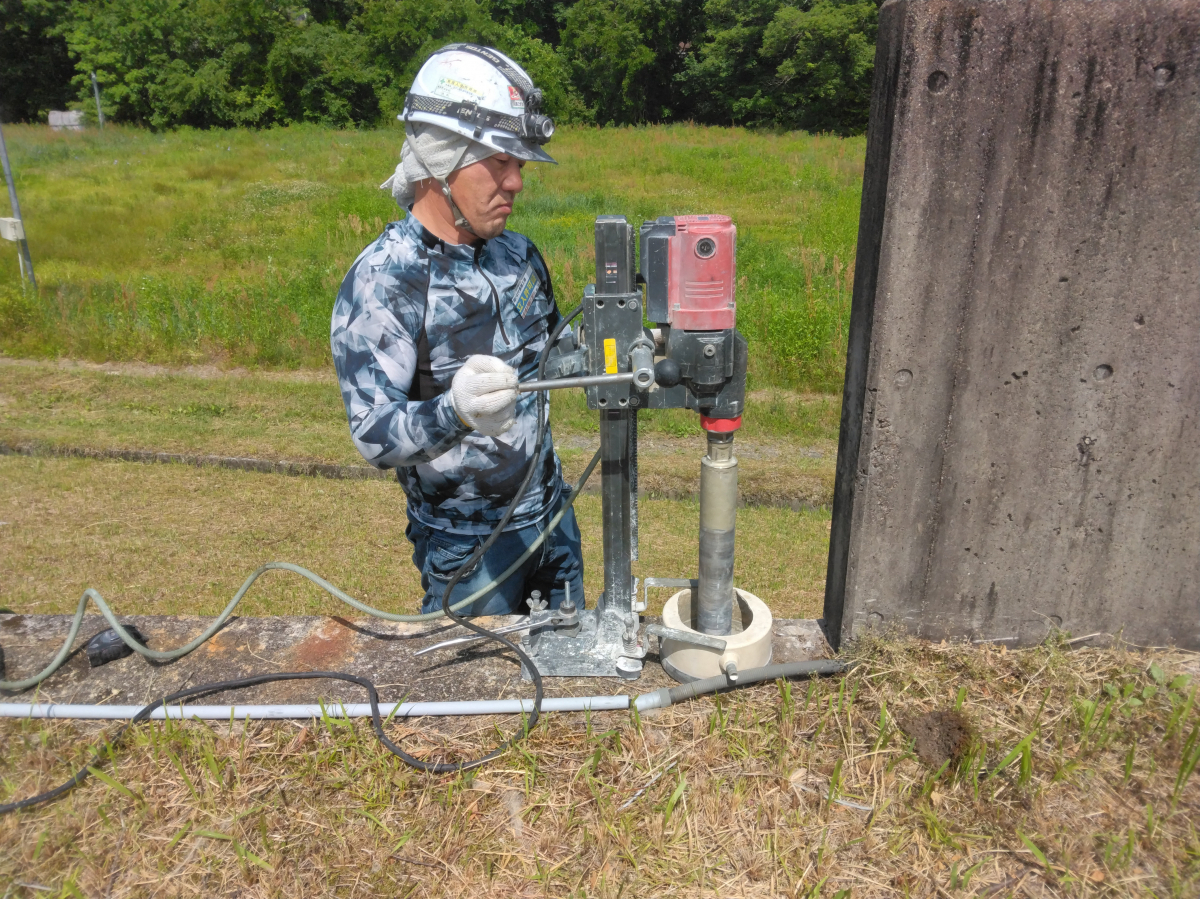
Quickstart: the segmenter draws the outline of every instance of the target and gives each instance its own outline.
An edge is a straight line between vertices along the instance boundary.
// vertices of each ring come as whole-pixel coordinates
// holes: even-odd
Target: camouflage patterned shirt
[[[413,516],[425,526],[472,536],[489,533],[516,494],[533,454],[537,426],[536,393],[521,394],[514,425],[506,434],[489,438],[462,424],[451,405],[449,387],[456,372],[471,354],[494,355],[517,370],[522,381],[536,376],[537,358],[559,316],[545,263],[529,239],[509,231],[475,246],[448,244],[433,236],[412,215],[388,225],[383,234],[361,253],[342,282],[332,314],[331,348],[353,439],[362,456],[375,467],[396,470]],[[557,500],[564,482],[557,454],[549,453],[509,525],[510,530],[538,522]]]

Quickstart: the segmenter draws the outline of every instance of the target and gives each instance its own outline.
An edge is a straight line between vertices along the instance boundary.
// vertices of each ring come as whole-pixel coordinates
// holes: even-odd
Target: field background
[[[384,755],[363,725],[139,726],[98,776],[54,805],[0,819],[0,892],[4,896],[139,896],[168,880],[180,895],[629,896],[884,897],[1195,897],[1200,879],[1200,727],[1195,654],[1094,649],[1058,634],[1027,650],[866,637],[852,649],[858,665],[840,679],[766,685],[644,716],[554,717],[492,767],[443,779],[417,776]],[[420,592],[403,533],[403,494],[389,481],[339,481],[199,467],[60,457],[69,450],[139,449],[356,464],[328,357],[329,308],[345,268],[397,210],[381,190],[399,146],[395,130],[344,132],[308,127],[269,131],[153,133],[120,128],[65,136],[18,126],[7,129],[41,291],[22,294],[13,252],[0,256],[0,445],[33,455],[0,455],[0,606],[31,614],[70,612],[84,586],[96,586],[121,614],[215,614],[252,568],[274,557],[306,564],[374,605],[412,612]],[[590,277],[594,215],[729,212],[739,224],[739,322],[752,343],[747,422],[738,439],[742,494],[765,499],[739,511],[738,583],[765,597],[779,617],[820,615],[847,318],[863,153],[862,140],[682,126],[565,131],[553,146],[562,166],[532,168],[512,225],[541,244],[567,309]],[[691,414],[641,415],[641,575],[690,575],[696,564],[694,488],[704,441]],[[99,729],[71,722],[0,721],[0,802],[29,795],[64,780]],[[344,609],[298,578],[271,575],[247,595],[242,614],[340,614]],[[394,722],[390,734],[417,754],[473,754],[495,743],[494,720],[451,731]],[[554,397],[555,444],[570,474],[580,469],[595,446],[595,422],[578,396]],[[600,502],[590,493],[578,499],[589,598],[600,590]],[[950,742],[929,736],[932,721],[949,722]]]
[[[398,161],[400,130],[338,131],[311,126],[264,130],[154,132],[111,126],[101,132],[55,133],[37,125],[5,127],[40,292],[22,295],[15,252],[0,253],[0,351],[10,355],[279,368],[328,368],[328,322],[337,286],[358,252],[400,213],[388,194],[378,189]],[[751,343],[751,388],[781,387],[819,392],[841,389],[865,139],[675,125],[631,128],[563,127],[550,147],[561,165],[530,166],[510,227],[533,238],[546,256],[563,309],[571,309],[594,274],[593,223],[597,214],[624,213],[635,224],[660,214],[729,213],[738,224],[739,324]]]
[[[153,132],[123,127],[58,134],[32,125],[5,128],[39,283],[39,292],[22,293],[15,253],[0,254],[0,444],[41,453],[131,450],[363,465],[350,440],[329,353],[328,329],[334,295],[351,261],[400,211],[379,185],[395,167],[401,135],[399,129],[340,131],[312,126],[265,130]],[[815,618],[820,614],[840,406],[839,398],[863,162],[863,140],[677,125],[634,128],[564,128],[551,145],[561,165],[526,166],[526,186],[510,224],[542,247],[564,310],[573,308],[594,271],[593,227],[596,215],[622,212],[634,223],[666,213],[725,212],[739,224],[739,325],[751,340],[751,390],[740,440],[741,492],[739,584],[769,599],[779,615]],[[383,607],[414,605],[419,592],[403,531],[403,498],[392,482],[357,483],[83,460],[9,458],[0,469],[0,604],[19,611],[66,612],[85,586],[96,585],[124,611],[209,614],[219,610],[246,572],[272,557],[299,561]],[[682,576],[695,569],[695,498],[704,440],[694,413],[673,410],[640,416],[640,479],[646,495],[639,575]],[[563,392],[551,404],[556,447],[572,481],[595,450],[597,423],[580,392]],[[342,611],[315,588],[281,577],[262,582],[244,611],[249,614]],[[599,499],[580,498],[589,597],[601,590]]]

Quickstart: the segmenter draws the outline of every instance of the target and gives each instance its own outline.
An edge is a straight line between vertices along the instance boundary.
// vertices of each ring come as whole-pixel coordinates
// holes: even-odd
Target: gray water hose
[[[810,661],[775,664],[738,672],[736,682],[732,681],[724,674],[637,696],[634,704],[638,711],[662,708],[702,695],[729,689],[735,689],[769,680],[828,675],[843,673],[851,667],[853,663],[837,660]]]
[[[139,643],[120,623],[100,593],[92,588],[87,588],[81,596],[67,637],[58,653],[46,668],[29,678],[17,681],[0,680],[0,691],[17,692],[36,686],[48,678],[65,663],[81,628],[89,599],[94,602],[103,617],[127,646],[144,657],[156,661],[174,661],[194,651],[223,627],[253,583],[266,572],[272,570],[287,570],[306,578],[337,599],[366,614],[387,621],[403,623],[418,623],[435,620],[445,614],[442,609],[422,614],[398,614],[376,609],[352,597],[318,575],[300,566],[286,562],[269,562],[252,572],[223,611],[202,634],[183,646],[172,650],[153,650]],[[450,607],[457,612],[489,593],[515,573],[557,527],[574,503],[600,459],[601,452],[597,451],[558,512],[553,516],[539,535],[505,571],[474,593]]]
[[[722,675],[633,697],[626,695],[544,698],[541,707],[543,712],[618,711],[636,708],[639,712],[662,708],[703,695],[778,679],[831,675],[845,672],[851,665],[835,659],[772,665],[740,672],[735,683]],[[235,705],[176,705],[160,707],[147,716],[148,720],[178,719],[215,721],[370,717],[372,707],[366,703],[321,703],[317,704]],[[465,701],[380,703],[379,712],[385,718],[397,718],[530,713],[534,707],[533,699],[502,699]],[[89,720],[125,720],[134,718],[144,706],[13,703],[0,703],[0,718],[55,718]]]
[[[367,703],[344,703],[326,702],[305,704],[175,705],[159,707],[147,716],[146,720],[172,719],[229,721],[234,720],[319,719],[323,717],[342,719],[371,717],[371,706]],[[532,699],[500,699],[496,700],[429,701],[380,703],[379,712],[383,718],[440,717],[530,713],[535,706]],[[127,720],[133,718],[144,706],[122,706],[43,703],[0,703],[0,718],[44,718],[84,720]],[[544,712],[561,712],[627,710],[630,706],[630,697],[626,695],[607,696],[544,698],[540,709]]]

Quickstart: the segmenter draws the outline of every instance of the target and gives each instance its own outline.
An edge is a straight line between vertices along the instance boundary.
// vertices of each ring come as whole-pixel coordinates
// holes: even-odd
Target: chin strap
[[[478,237],[473,227],[454,201],[448,180],[448,176],[440,176],[434,173],[431,166],[427,163],[418,146],[411,124],[406,123],[406,134],[410,148],[420,163],[440,185],[443,194],[449,203],[454,219],[454,225]],[[465,140],[448,170],[448,174],[455,171],[470,145]]]

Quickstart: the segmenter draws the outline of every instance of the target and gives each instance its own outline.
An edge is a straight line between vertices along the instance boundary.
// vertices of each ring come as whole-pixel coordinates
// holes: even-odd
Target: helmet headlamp
[[[547,115],[528,113],[521,117],[522,132],[521,136],[526,139],[541,144],[547,143],[553,135],[555,128],[553,120]]]
[[[555,127],[552,117],[539,113],[527,111],[518,116],[485,108],[473,103],[456,103],[409,93],[406,97],[404,108],[398,119],[405,121],[412,111],[424,111],[455,118],[465,125],[472,127],[476,138],[482,135],[484,128],[494,128],[511,132],[521,139],[541,145],[547,143],[554,135]]]

